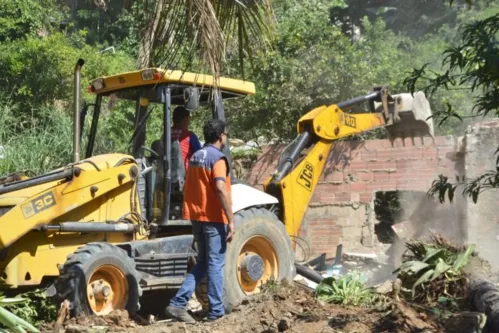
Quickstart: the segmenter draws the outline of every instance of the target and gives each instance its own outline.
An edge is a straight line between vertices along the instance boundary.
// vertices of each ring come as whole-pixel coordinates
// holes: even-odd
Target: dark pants
[[[196,287],[207,273],[207,289],[209,305],[209,309],[208,318],[213,319],[224,315],[223,294],[225,255],[227,246],[226,239],[226,225],[222,223],[204,222],[200,222],[192,221],[192,229],[194,238],[198,245],[198,256],[197,263],[187,276],[174,298],[170,301],[170,305],[180,308],[184,308],[194,292]]]

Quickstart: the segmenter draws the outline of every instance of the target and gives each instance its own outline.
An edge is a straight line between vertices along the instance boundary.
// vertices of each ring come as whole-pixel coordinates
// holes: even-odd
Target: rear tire
[[[126,251],[114,245],[107,243],[90,243],[79,248],[69,256],[62,268],[59,276],[55,283],[56,292],[55,300],[59,303],[67,299],[72,304],[70,313],[72,317],[80,315],[104,315],[118,309],[125,309],[130,312],[137,312],[140,308],[139,298],[142,294],[142,290],[139,285],[140,277],[135,268],[134,262],[128,255]]]
[[[253,208],[241,211],[235,214],[236,233],[232,241],[227,247],[226,258],[224,270],[224,304],[228,313],[233,306],[237,306],[248,296],[259,292],[262,284],[270,280],[280,281],[284,279],[292,279],[296,273],[294,262],[294,253],[291,242],[284,225],[274,214],[265,209],[259,208]],[[263,259],[264,267],[264,275],[256,282],[247,283],[241,273],[241,261],[247,254],[257,254]],[[196,297],[205,309],[208,304],[207,299],[206,280],[205,278],[196,290]]]

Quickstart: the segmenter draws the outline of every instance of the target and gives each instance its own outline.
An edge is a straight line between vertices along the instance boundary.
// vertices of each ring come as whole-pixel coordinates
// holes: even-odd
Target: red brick
[[[376,182],[384,182],[389,180],[390,179],[390,175],[388,172],[382,171],[374,171],[373,174],[373,180]]]
[[[404,147],[406,148],[395,148],[391,150],[392,159],[398,160],[401,159],[419,159],[422,157],[422,153],[420,148],[408,147]]]
[[[388,180],[388,181],[381,183],[381,187],[383,191],[392,191],[397,189],[397,182],[393,180]]]
[[[370,203],[371,202],[373,198],[373,194],[370,192],[368,193],[361,193],[360,196],[360,202],[366,203]]]
[[[367,182],[372,181],[373,177],[373,172],[369,171],[365,172],[357,172],[355,175],[359,181],[362,181]]]
[[[399,171],[391,173],[389,175],[389,180],[393,180],[396,181],[400,179],[404,178],[404,173],[403,173]]]
[[[426,181],[414,180],[416,181],[406,180],[402,180],[397,182],[397,189],[402,190],[419,190],[426,191],[429,189],[428,184]]]
[[[366,189],[366,184],[362,182],[358,182],[354,183],[351,183],[351,190],[355,192],[364,192]]]
[[[398,171],[402,171],[409,170],[416,172],[419,169],[423,168],[427,166],[426,160],[398,160],[396,163],[396,167]]]
[[[369,162],[370,161],[375,161],[376,159],[376,151],[369,151],[365,150],[361,152],[361,160]]]
[[[378,161],[374,162],[371,162],[367,164],[367,168],[370,170],[390,169],[396,169],[397,167],[397,163],[394,161]]]
[[[345,202],[351,201],[350,200],[351,196],[349,192],[338,192],[340,193],[335,193],[334,198],[334,202],[338,203]]]
[[[439,163],[440,162],[436,159],[426,159],[428,160],[424,160],[424,166],[420,169],[435,169],[438,167]],[[454,168],[454,163],[453,161],[452,168]]]
[[[317,203],[321,202],[321,193],[316,190],[313,194],[311,200],[311,202]]]
[[[376,156],[378,161],[388,161],[392,159],[391,149],[381,149],[377,151],[377,155]]]
[[[380,148],[384,147],[384,144],[389,140],[379,139],[372,139],[374,140],[370,140],[364,141],[364,148],[369,151],[374,151],[379,149]]]
[[[351,161],[360,161],[361,159],[361,152],[358,150],[352,150],[348,155],[348,160]]]
[[[324,173],[324,177],[322,178],[326,181],[331,182],[343,182],[344,178],[343,172],[333,171],[332,172],[326,173]]]
[[[355,161],[350,163],[349,163],[346,168],[353,170],[365,170],[367,169],[367,165],[366,162],[360,161]]]
[[[436,149],[432,147],[427,148],[423,149],[423,158],[437,158],[438,154]]]
[[[349,192],[350,190],[350,184],[346,183],[341,183],[343,184],[330,184],[327,189],[327,191],[330,191],[334,193],[343,192]]]
[[[382,190],[382,183],[367,183],[366,186],[366,192],[374,192]]]

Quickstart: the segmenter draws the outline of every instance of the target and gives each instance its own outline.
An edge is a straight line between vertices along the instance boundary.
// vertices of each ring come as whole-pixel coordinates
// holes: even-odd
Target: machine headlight
[[[154,80],[159,80],[161,77],[161,73],[153,69],[146,69],[141,72],[141,76],[143,81]]]
[[[94,90],[99,90],[105,88],[104,80],[102,79],[97,79],[92,82],[92,86]]]

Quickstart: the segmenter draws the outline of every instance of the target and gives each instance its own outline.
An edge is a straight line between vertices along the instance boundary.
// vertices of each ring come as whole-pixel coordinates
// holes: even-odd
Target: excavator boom
[[[298,122],[297,126],[298,136],[284,149],[279,160],[276,172],[264,183],[264,191],[276,197],[280,203],[280,218],[285,224],[289,235],[293,237],[298,235],[303,218],[324,168],[330,151],[335,141],[382,127],[386,129],[390,140],[429,136],[433,138],[433,125],[431,119],[431,109],[423,93],[390,95],[385,87],[376,87],[369,94],[339,103],[315,108],[303,116]],[[361,113],[350,113],[345,111],[353,107],[367,102],[369,106],[369,111]]]

